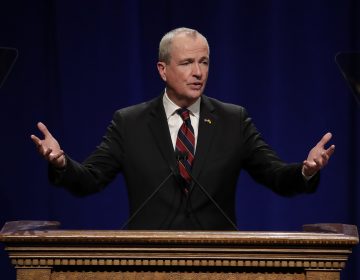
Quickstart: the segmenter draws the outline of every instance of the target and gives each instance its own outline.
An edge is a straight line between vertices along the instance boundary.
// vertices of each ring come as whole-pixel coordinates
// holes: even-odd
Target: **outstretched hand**
[[[64,152],[60,147],[59,143],[58,142],[52,135],[47,128],[43,123],[39,122],[37,125],[38,129],[40,130],[44,137],[44,139],[41,139],[34,135],[31,135],[31,138],[37,147],[39,153],[48,161],[56,167],[59,168],[64,168],[66,164],[66,162]]]
[[[312,176],[321,169],[327,164],[332,154],[334,153],[335,149],[335,145],[331,145],[330,147],[326,149],[325,146],[330,140],[332,138],[332,134],[328,131],[322,138],[316,145],[316,146],[311,149],[306,160],[303,162],[303,166],[302,171],[304,176],[310,177]]]

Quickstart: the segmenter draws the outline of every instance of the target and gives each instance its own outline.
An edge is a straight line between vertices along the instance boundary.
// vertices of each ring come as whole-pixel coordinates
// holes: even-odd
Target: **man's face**
[[[169,64],[162,62],[158,62],[157,66],[162,79],[166,82],[167,88],[167,93],[170,99],[176,104],[181,107],[187,107],[194,103],[201,95],[204,90],[208,76],[209,62],[209,51],[207,43],[201,35],[193,37],[183,33],[180,33],[173,38],[170,52],[171,56]]]

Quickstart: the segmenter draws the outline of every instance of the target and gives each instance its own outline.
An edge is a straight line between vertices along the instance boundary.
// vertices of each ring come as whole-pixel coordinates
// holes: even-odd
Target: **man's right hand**
[[[31,138],[37,147],[38,151],[43,157],[57,168],[64,168],[66,164],[66,161],[65,157],[64,152],[60,147],[60,146],[58,142],[51,134],[43,123],[39,122],[37,125],[38,129],[43,133],[44,139],[41,139],[34,135],[31,135]]]

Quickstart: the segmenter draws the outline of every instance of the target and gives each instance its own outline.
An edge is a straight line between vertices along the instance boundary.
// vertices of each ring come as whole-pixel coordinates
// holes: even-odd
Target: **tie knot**
[[[181,108],[176,111],[177,113],[178,114],[179,114],[183,121],[185,121],[189,120],[190,116],[189,114],[189,110],[185,108]]]

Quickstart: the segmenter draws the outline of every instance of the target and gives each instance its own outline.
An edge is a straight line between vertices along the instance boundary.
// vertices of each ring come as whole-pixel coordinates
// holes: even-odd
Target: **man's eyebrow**
[[[180,60],[179,59],[179,63],[189,62],[193,62],[196,60],[193,58],[184,58]],[[199,61],[209,61],[209,57],[208,56],[204,56],[200,58]]]
[[[204,56],[199,59],[201,60],[209,60],[209,57],[208,56]]]
[[[182,58],[179,62],[181,63],[182,62],[192,62],[196,60],[192,58],[185,58],[183,60]]]

